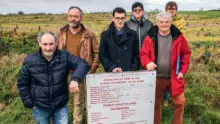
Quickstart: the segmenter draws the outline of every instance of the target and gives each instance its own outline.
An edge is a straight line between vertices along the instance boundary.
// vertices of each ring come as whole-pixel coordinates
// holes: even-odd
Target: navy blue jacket
[[[70,69],[74,70],[71,79],[81,83],[85,77],[90,68],[87,62],[70,54],[70,53],[66,51],[62,51],[57,49],[55,52],[53,57],[51,61],[47,61],[41,54],[41,49],[40,51],[26,57],[23,64],[18,77],[18,82],[17,84],[20,96],[25,107],[31,108],[35,106],[40,109],[53,112],[53,111],[62,107],[67,104],[68,100],[68,86],[67,79]]]
[[[120,40],[121,41],[116,41],[117,39],[115,38],[116,33],[116,29],[113,22],[112,22],[107,30],[102,33],[101,36],[99,51],[99,59],[104,68],[106,72],[112,72],[113,69],[117,67],[123,68],[122,69],[122,71],[133,71],[137,69],[137,66],[139,62],[138,56],[139,52],[138,43],[138,37],[136,32],[128,28],[128,27],[125,22],[124,28],[124,32]]]

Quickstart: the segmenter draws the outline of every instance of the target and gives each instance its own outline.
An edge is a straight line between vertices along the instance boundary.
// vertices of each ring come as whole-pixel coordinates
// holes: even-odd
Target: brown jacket
[[[99,43],[97,38],[94,32],[93,32],[89,29],[85,28],[81,23],[82,28],[84,29],[82,35],[82,39],[80,40],[79,49],[79,57],[87,61],[90,66],[90,69],[88,73],[95,73],[97,68],[98,68],[99,64],[98,56],[99,52]],[[69,26],[68,24],[59,30],[61,31],[58,34],[58,49],[62,49],[60,50],[66,49],[66,46],[67,32],[69,28]]]

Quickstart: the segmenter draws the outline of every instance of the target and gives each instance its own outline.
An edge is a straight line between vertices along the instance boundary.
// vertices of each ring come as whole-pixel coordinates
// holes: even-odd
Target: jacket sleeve
[[[26,60],[25,60],[23,64],[21,69],[20,70],[18,77],[18,81],[17,85],[19,93],[20,96],[23,103],[25,107],[29,108],[33,108],[34,107],[34,103],[32,98],[30,88],[31,84],[30,77],[30,73],[29,73]]]
[[[152,46],[153,48],[152,41],[148,35],[144,40],[144,41],[139,54],[140,62],[141,64],[144,69],[147,69],[146,66],[148,63],[153,62],[151,55],[151,53],[153,50]]]
[[[185,75],[189,67],[191,52],[187,42],[185,38],[183,37],[182,41],[181,44],[182,42],[180,54],[181,58],[180,56],[181,60],[181,63],[180,72],[184,74]]]
[[[93,61],[92,59],[91,70],[90,68],[89,73],[95,73],[99,65],[99,61],[98,57],[99,51],[99,43],[97,38],[94,32],[92,32],[91,43],[92,41],[92,57]]]
[[[134,42],[133,40],[134,44],[133,48],[134,47],[133,53],[133,57],[132,70],[137,70],[138,68],[139,62],[140,64],[139,57],[139,43],[138,36],[135,32],[134,38]]]
[[[116,64],[115,66],[110,59],[107,45],[105,41],[105,36],[103,32],[101,35],[99,50],[99,60],[103,66],[106,72],[112,72],[113,69],[116,68]]]
[[[86,61],[75,56],[70,54],[70,53],[66,51],[68,54],[68,67],[73,70],[74,70],[71,77],[71,80],[77,81],[78,83],[82,83],[83,81],[83,80],[88,72],[90,68],[87,62]]]

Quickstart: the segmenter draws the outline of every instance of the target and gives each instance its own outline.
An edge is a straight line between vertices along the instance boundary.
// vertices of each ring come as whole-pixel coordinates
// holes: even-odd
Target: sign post
[[[140,72],[135,72],[113,73],[95,74],[91,74],[87,75],[86,80],[87,84],[86,89],[87,87],[87,107],[88,121],[87,119],[88,124],[124,124],[122,123],[131,124],[153,124],[154,118],[154,108],[155,98],[156,76],[156,71],[138,71]]]

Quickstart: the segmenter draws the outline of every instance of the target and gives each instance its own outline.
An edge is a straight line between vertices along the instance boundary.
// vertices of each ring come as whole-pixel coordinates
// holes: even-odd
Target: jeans
[[[55,124],[68,124],[68,109],[66,104],[65,106],[64,106],[61,108],[57,110],[55,110],[55,112],[51,114],[50,112],[47,112],[39,109],[35,107],[32,111],[32,114],[36,122],[36,124],[50,124],[50,119],[52,116],[52,123]]]

